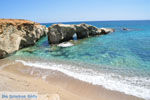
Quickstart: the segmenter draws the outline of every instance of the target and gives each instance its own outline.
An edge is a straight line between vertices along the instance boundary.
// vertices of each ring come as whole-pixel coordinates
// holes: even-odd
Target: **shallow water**
[[[93,25],[97,27],[102,27],[115,28],[116,32],[106,35],[88,38],[81,40],[75,40],[71,42],[74,43],[74,46],[65,47],[55,46],[49,46],[48,42],[47,37],[42,38],[35,46],[23,49],[19,51],[14,55],[10,58],[14,59],[18,62],[21,62],[27,65],[31,65],[32,66],[45,68],[58,70],[68,75],[84,81],[99,85],[103,85],[105,87],[109,89],[116,90],[147,99],[150,99],[150,41],[150,21],[100,21],[98,22],[84,22],[85,23]],[[66,24],[78,24],[83,22],[71,22]],[[121,29],[125,27],[131,29],[128,31]],[[31,60],[35,58],[41,59],[35,62]],[[29,61],[24,61],[25,57]],[[48,26],[52,24],[44,24]],[[58,62],[60,63],[53,63]],[[48,61],[54,61],[53,62]]]

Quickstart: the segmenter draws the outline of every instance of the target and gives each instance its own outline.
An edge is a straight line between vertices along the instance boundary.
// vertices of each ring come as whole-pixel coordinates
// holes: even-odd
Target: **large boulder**
[[[48,39],[50,44],[57,44],[62,42],[67,41],[72,39],[74,34],[75,34],[75,30],[76,30],[74,25],[69,25],[59,24],[56,24],[52,25],[52,26],[47,29],[49,29],[48,34]]]
[[[45,26],[39,24],[31,21],[23,20],[4,19],[0,19],[0,49],[4,50],[8,53],[13,53],[13,52],[25,47],[27,47],[35,44],[36,42],[37,41],[43,36],[47,34],[48,30]]]

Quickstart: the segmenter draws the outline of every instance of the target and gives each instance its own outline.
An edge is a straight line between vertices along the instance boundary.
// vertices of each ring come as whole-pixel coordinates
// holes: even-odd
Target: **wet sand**
[[[64,73],[52,70],[43,69],[31,67],[29,66],[25,66],[21,63],[16,62],[3,59],[4,60],[0,60],[0,91],[4,91],[21,92],[38,92],[39,96],[39,100],[86,100],[141,100],[143,99],[133,96],[129,95],[116,91],[109,90],[102,87],[103,86],[94,85],[75,79],[64,74]]]

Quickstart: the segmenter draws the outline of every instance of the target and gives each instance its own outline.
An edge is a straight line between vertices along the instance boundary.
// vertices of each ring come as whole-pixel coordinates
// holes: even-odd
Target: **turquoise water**
[[[77,22],[63,23],[66,24],[76,24],[85,23],[93,25],[100,28],[103,27],[111,28],[115,28],[116,30],[115,32],[107,35],[99,36],[88,38],[81,40],[76,40],[72,41],[75,45],[70,47],[66,47],[50,46],[48,43],[47,37],[43,37],[35,46],[23,49],[17,52],[13,57],[20,60],[22,58],[33,57],[41,59],[38,63],[30,61],[25,63],[32,64],[32,65],[36,63],[36,66],[41,65],[51,67],[48,61],[51,60],[51,61],[56,60],[61,61],[66,63],[64,67],[58,65],[58,70],[63,72],[69,75],[84,81],[99,85],[103,85],[105,87],[113,90],[117,90],[123,92],[147,99],[150,99],[150,21],[97,21],[93,22]],[[131,29],[128,31],[122,30],[123,27]],[[45,24],[44,25],[49,26],[52,24]],[[70,67],[70,62],[73,62]],[[68,66],[66,65],[68,61]]]

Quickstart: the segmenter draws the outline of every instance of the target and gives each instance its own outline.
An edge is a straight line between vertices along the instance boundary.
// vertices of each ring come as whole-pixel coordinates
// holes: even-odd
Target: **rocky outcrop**
[[[101,33],[104,34],[109,34],[107,33],[115,32],[115,30],[111,28],[99,28],[101,29]]]
[[[45,26],[39,24],[31,21],[23,20],[4,19],[0,19],[0,49],[6,51],[8,53],[13,53],[13,52],[25,47],[27,47],[35,44],[37,40],[38,40],[43,36],[47,34],[48,30]]]
[[[72,25],[59,24],[55,24],[49,27],[48,35],[48,39],[50,44],[56,44],[67,41],[72,39],[74,34],[76,34],[78,39],[86,38],[87,37],[91,36],[100,35],[107,34],[111,32],[113,32],[116,30],[109,28],[98,28],[94,26],[86,24]]]
[[[52,25],[52,26],[47,29],[49,29],[48,33],[48,37],[49,43],[56,44],[66,41],[67,41],[73,38],[74,32],[75,34],[75,29],[74,25],[69,25],[59,24],[56,24]]]
[[[89,36],[89,30],[88,29],[89,25],[85,24],[80,24],[78,25],[74,25],[75,29],[75,33],[77,34],[77,38],[80,39],[85,38]]]

